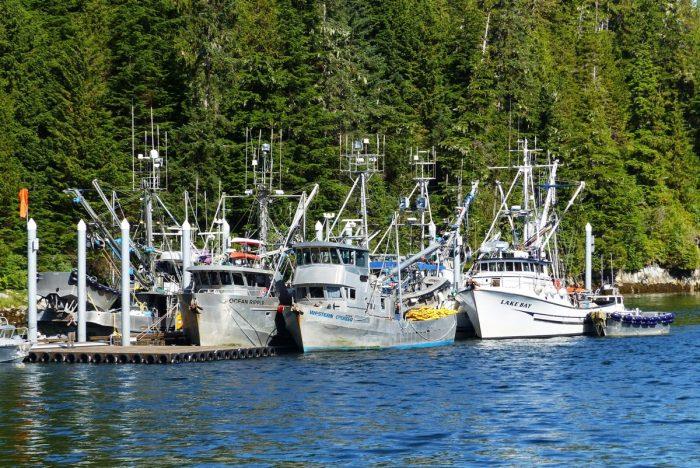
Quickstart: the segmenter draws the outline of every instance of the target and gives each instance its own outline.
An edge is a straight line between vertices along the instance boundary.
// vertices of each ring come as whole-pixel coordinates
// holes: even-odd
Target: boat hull
[[[183,320],[183,330],[193,344],[204,346],[233,346],[243,348],[269,346],[277,334],[281,318],[277,318],[277,312],[279,300],[273,297],[266,298],[227,294],[194,293],[185,295],[181,303],[182,307],[181,312]]]
[[[24,360],[28,353],[31,346],[29,343],[10,343],[8,344],[0,344],[0,363],[5,363],[20,362]]]
[[[493,288],[469,288],[459,292],[458,297],[461,307],[466,313],[478,337],[484,339],[569,336],[588,334],[592,332],[591,326],[586,320],[589,310],[566,305],[544,296],[521,294],[506,290]]]
[[[412,348],[448,345],[454,342],[456,327],[456,316],[452,315],[434,320],[416,321],[398,320],[353,313],[339,309],[325,309],[307,305],[297,304],[284,313],[286,327],[299,348],[304,352],[396,348]]]

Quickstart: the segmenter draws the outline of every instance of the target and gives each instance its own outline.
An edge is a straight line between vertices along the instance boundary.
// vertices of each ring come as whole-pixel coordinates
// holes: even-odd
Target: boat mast
[[[370,145],[370,137],[358,138],[348,135],[340,135],[339,142],[341,171],[347,173],[353,182],[353,184],[337,214],[331,214],[325,222],[330,223],[330,219],[334,219],[327,231],[328,241],[333,234],[333,230],[341,220],[345,221],[339,237],[358,241],[360,245],[369,248],[370,239],[367,206],[367,184],[373,175],[383,171],[383,166],[385,142],[382,136],[380,145],[380,134],[375,135],[375,148],[372,152]],[[360,205],[360,219],[343,219],[342,216],[349,202],[358,186],[360,191],[359,197]],[[359,222],[361,225],[359,230],[352,232],[352,228]]]

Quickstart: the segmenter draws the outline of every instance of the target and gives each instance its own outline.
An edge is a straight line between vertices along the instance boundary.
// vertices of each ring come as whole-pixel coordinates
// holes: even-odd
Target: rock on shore
[[[632,293],[651,293],[674,292],[685,292],[700,291],[700,268],[690,272],[686,272],[682,275],[675,275],[657,265],[652,265],[635,272],[626,272],[622,271],[617,273],[615,281],[623,294]]]

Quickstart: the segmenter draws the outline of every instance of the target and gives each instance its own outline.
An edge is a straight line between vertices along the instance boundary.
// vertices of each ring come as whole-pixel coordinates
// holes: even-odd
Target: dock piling
[[[587,223],[585,227],[585,286],[586,291],[591,291],[592,287],[592,255],[594,247],[594,242],[592,234],[592,227],[590,223]]]
[[[27,314],[28,326],[28,339],[32,344],[36,344],[38,331],[37,326],[37,254],[39,247],[39,241],[37,237],[37,227],[33,218],[30,218],[27,224],[27,232],[28,248],[27,252],[28,262],[28,276],[27,280],[28,300],[28,310]]]
[[[181,287],[183,291],[189,286],[190,282],[191,274],[188,269],[191,265],[191,236],[190,234],[191,230],[189,222],[185,220],[181,227],[181,245],[182,267]]]
[[[77,225],[78,243],[78,262],[77,266],[78,282],[78,315],[77,319],[78,327],[78,343],[84,343],[87,341],[86,330],[86,302],[87,298],[86,287],[86,223],[81,219]]]
[[[122,336],[121,341],[121,346],[130,346],[130,313],[131,309],[130,292],[130,226],[128,221],[125,217],[121,223],[121,301],[122,317],[121,332]]]

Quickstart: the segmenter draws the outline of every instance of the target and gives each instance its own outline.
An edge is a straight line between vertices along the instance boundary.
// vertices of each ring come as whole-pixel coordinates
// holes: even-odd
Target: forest
[[[135,108],[137,129],[149,125],[151,109],[160,129],[168,132],[169,171],[166,198],[176,205],[186,191],[216,197],[219,192],[240,193],[244,188],[245,128],[276,129],[283,133],[284,183],[296,191],[317,181],[322,187],[313,207],[314,216],[337,209],[351,181],[338,170],[338,135],[347,132],[378,133],[386,137],[386,171],[371,180],[371,217],[376,226],[386,225],[401,193],[412,184],[407,153],[410,147],[437,148],[438,172],[433,188],[435,209],[446,218],[457,202],[459,181],[481,180],[481,190],[471,214],[467,241],[476,249],[491,220],[495,201],[494,174],[487,166],[513,163],[518,139],[527,138],[560,160],[562,181],[586,181],[586,190],[562,226],[561,240],[572,277],[581,274],[584,222],[592,223],[597,235],[596,254],[615,258],[615,266],[632,272],[652,263],[681,273],[700,267],[700,9],[693,0],[326,0],[0,0],[0,288],[25,288],[26,220],[18,216],[18,190],[29,189],[30,215],[38,222],[41,241],[40,270],[69,269],[75,262],[75,224],[84,214],[62,190],[72,187],[89,188],[93,179],[122,194],[131,191],[131,108]]]

